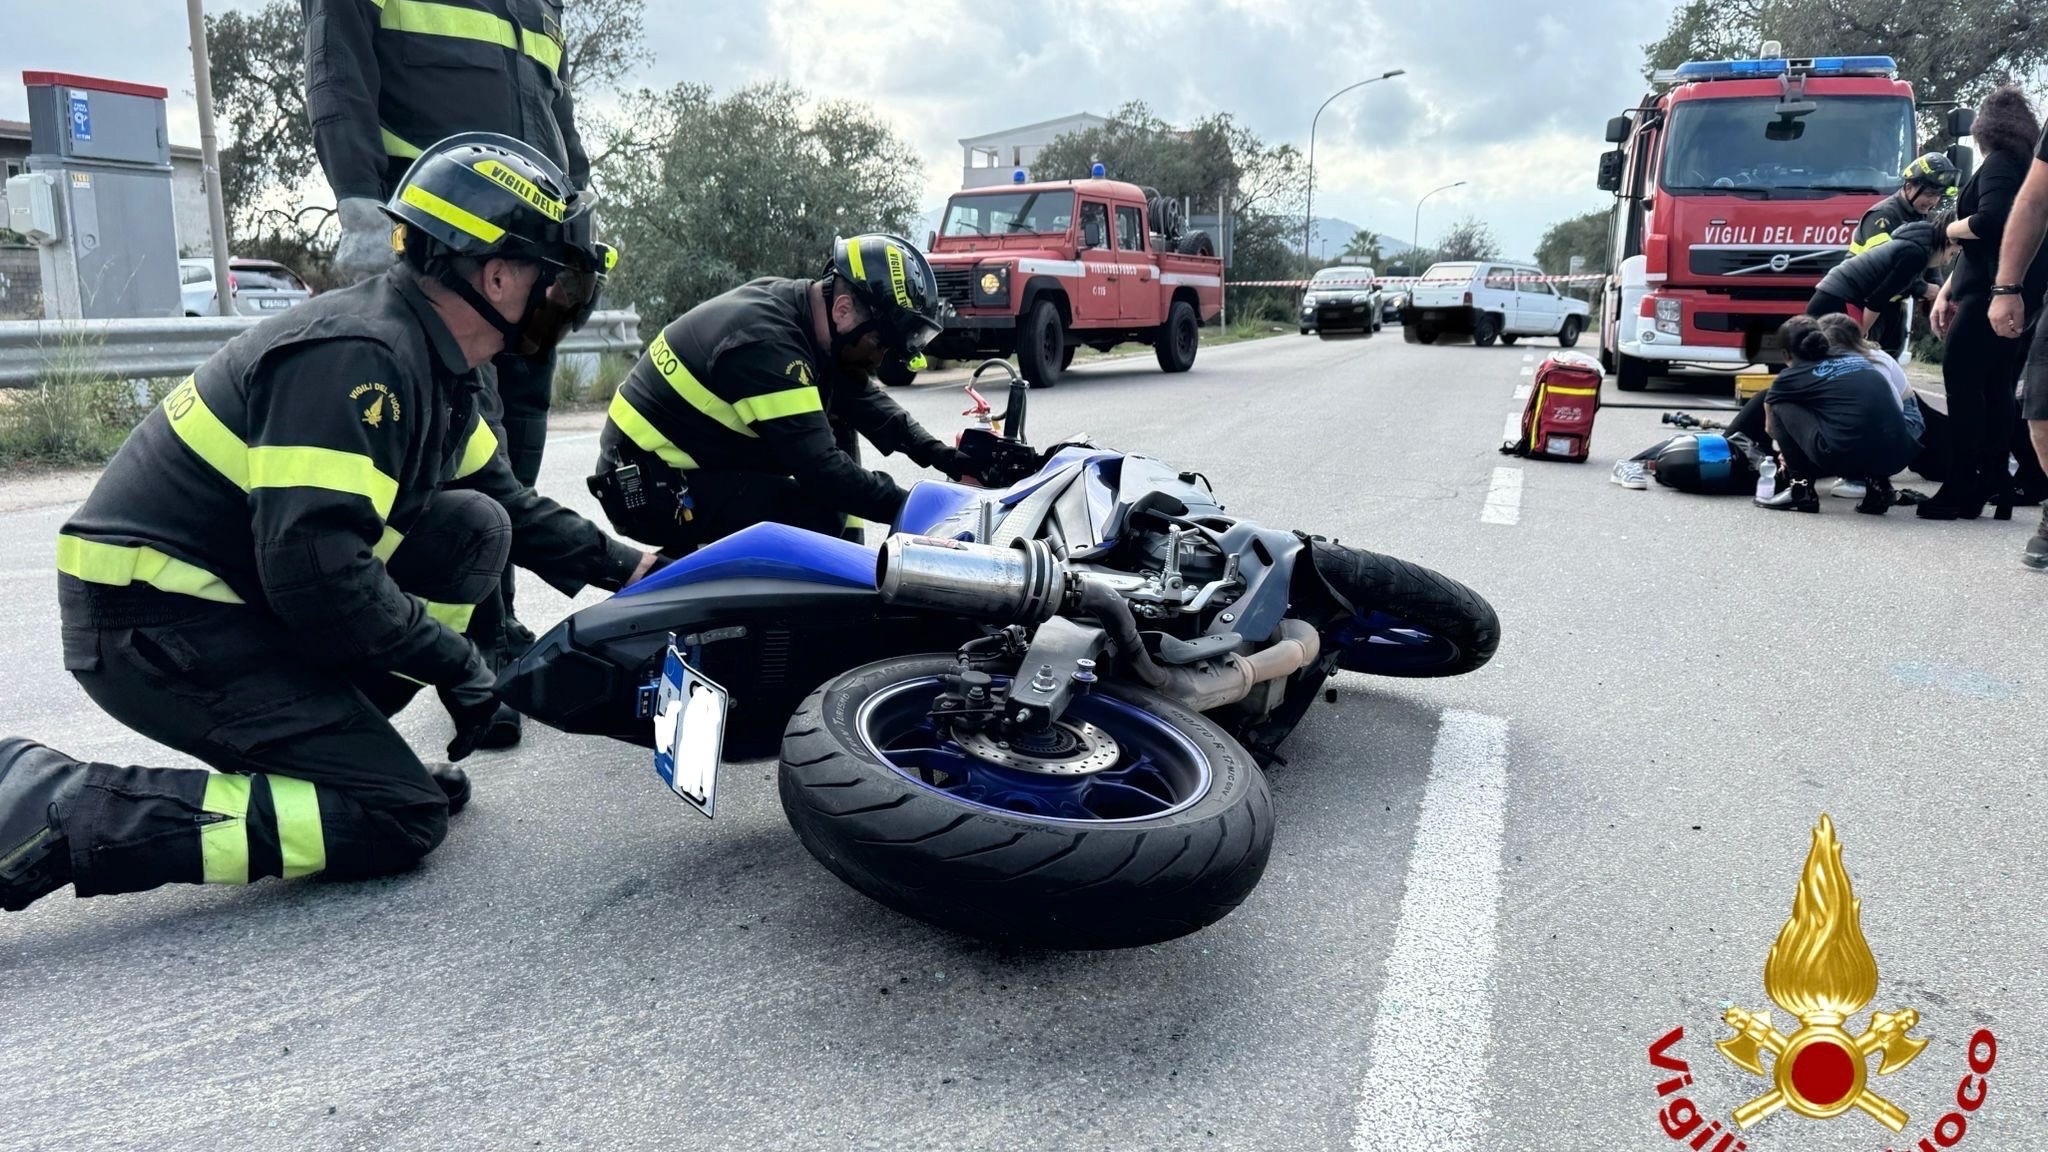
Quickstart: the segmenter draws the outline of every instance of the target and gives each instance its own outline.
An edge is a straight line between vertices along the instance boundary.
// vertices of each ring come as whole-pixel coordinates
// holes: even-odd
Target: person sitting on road
[[[1954,194],[1961,174],[1954,163],[1943,153],[1931,152],[1916,158],[1904,171],[1900,190],[1871,207],[1860,220],[1848,248],[1853,257],[1889,242],[1895,229],[1924,219]],[[1903,307],[1897,301],[1882,309],[1871,329],[1871,339],[1894,357],[1902,353],[1909,335]],[[1923,305],[1931,304],[1939,287],[1938,279],[1923,278],[1907,296]]]
[[[1892,387],[1878,369],[1865,357],[1838,355],[1818,320],[1804,316],[1791,318],[1779,330],[1791,364],[1730,423],[1730,433],[1742,432],[1759,443],[1774,444],[1779,462],[1775,494],[1755,499],[1762,508],[1816,513],[1820,510],[1814,482],[1827,476],[1888,478],[1911,463],[1916,447]],[[1880,514],[1893,503],[1889,482],[1878,479],[1859,510]]]
[[[875,385],[875,379],[900,382],[939,327],[943,307],[933,272],[922,254],[901,237],[873,234],[840,240],[821,279],[759,279],[696,306],[664,327],[615,394],[600,439],[600,456],[589,485],[617,532],[677,556],[759,522],[779,522],[834,536],[859,532],[848,517],[892,523],[908,494],[885,473],[861,468],[856,436],[958,479],[973,467],[965,453],[936,439]]]
[[[1954,254],[1955,244],[1946,231],[1951,215],[1943,210],[1930,219],[1905,224],[1892,232],[1889,241],[1844,260],[1826,273],[1807,304],[1806,315],[1815,318],[1847,311],[1852,305],[1862,311],[1861,331],[1869,333],[1887,309],[1896,308],[1900,300],[1916,291],[1914,286],[1932,268],[1944,266]]]
[[[1916,445],[1920,445],[1925,432],[1925,417],[1902,364],[1863,333],[1859,323],[1845,314],[1837,313],[1821,318],[1821,325],[1837,357],[1860,357],[1870,362],[1887,380]],[[1861,480],[1845,479],[1837,482],[1831,494],[1837,497],[1871,502],[1867,511],[1880,515],[1898,500],[1894,494],[1888,501],[1889,478],[1880,478],[1874,482],[1866,478]]]

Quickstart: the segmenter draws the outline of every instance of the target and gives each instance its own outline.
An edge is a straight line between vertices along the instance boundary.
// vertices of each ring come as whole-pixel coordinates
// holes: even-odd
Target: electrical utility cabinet
[[[30,113],[31,143],[27,174],[8,180],[9,215],[19,220],[28,208],[34,230],[26,232],[40,251],[45,316],[50,319],[182,317],[171,160],[166,124],[166,89],[54,72],[23,72]]]

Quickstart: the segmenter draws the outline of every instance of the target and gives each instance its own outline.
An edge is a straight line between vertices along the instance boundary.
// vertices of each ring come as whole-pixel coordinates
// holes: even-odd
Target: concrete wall
[[[198,156],[185,157],[174,155],[172,162],[173,172],[173,203],[178,250],[181,256],[205,256],[211,254],[208,210],[204,187],[202,162]]]

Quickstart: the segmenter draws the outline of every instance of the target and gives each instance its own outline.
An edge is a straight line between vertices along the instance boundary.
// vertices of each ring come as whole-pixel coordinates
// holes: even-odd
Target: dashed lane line
[[[1519,523],[1523,485],[1523,470],[1511,467],[1495,467],[1491,485],[1480,513],[1481,523],[1512,525]]]
[[[1500,718],[1456,710],[1442,714],[1409,863],[1405,890],[1373,1022],[1367,1069],[1362,1083],[1352,1142],[1353,1152],[1461,1152],[1480,1146],[1488,1116],[1488,1065],[1502,872],[1508,725]]]

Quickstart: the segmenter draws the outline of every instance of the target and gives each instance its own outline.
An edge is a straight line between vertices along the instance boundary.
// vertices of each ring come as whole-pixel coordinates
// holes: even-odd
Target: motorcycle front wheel
[[[1019,755],[942,727],[928,716],[946,675],[959,669],[950,654],[887,659],[843,674],[812,693],[792,718],[784,739],[778,785],[785,814],[807,850],[846,884],[899,912],[951,931],[1008,944],[1066,949],[1127,948],[1181,937],[1220,920],[1246,899],[1264,872],[1274,828],[1268,785],[1247,752],[1216,724],[1164,697],[1135,687],[1105,683],[1075,701],[1061,721],[1069,744],[1064,761]]]

